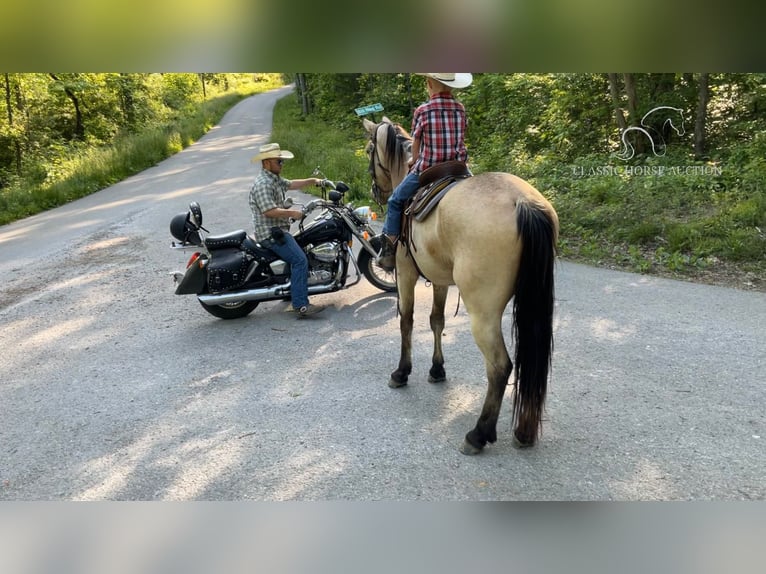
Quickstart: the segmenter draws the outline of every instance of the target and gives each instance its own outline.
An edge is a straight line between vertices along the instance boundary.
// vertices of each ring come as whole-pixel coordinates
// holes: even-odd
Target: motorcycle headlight
[[[373,218],[374,220],[372,209],[368,206],[361,206],[353,210],[355,215],[365,222],[369,223]]]

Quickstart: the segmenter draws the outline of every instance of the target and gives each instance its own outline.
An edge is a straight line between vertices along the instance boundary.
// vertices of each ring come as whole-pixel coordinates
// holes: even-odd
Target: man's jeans
[[[274,252],[282,259],[290,265],[291,273],[291,299],[293,308],[298,309],[308,304],[308,286],[307,282],[308,272],[308,262],[305,254],[291,234],[285,231],[284,236],[284,244],[280,244],[275,241],[269,241],[268,248]]]
[[[410,172],[400,183],[389,198],[387,202],[387,212],[385,221],[383,227],[383,233],[392,236],[398,236],[401,230],[401,216],[406,203],[417,191],[419,187],[419,174]]]

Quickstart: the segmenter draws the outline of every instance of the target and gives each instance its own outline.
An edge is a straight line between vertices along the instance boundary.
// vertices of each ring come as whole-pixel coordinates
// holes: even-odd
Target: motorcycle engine
[[[319,245],[310,247],[308,253],[313,256],[317,260],[326,263],[333,263],[339,255],[340,251],[340,244],[337,242],[327,242]]]
[[[340,243],[336,242],[326,242],[310,248],[307,251],[309,263],[309,271],[308,284],[311,285],[329,283],[332,279],[335,272],[336,262],[340,254]]]

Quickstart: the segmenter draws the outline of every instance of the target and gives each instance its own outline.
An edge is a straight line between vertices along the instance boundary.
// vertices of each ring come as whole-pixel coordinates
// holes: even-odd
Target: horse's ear
[[[388,117],[384,115],[382,118],[382,122],[390,124],[394,124],[393,123]]]
[[[368,132],[372,133],[375,128],[376,124],[366,118],[363,118],[363,123],[365,128]]]

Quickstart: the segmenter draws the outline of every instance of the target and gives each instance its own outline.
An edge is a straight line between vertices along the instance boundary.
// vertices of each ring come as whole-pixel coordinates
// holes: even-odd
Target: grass
[[[302,118],[297,102],[292,95],[278,101],[274,109],[272,136],[271,140],[279,143],[282,148],[292,151],[296,158],[285,163],[282,176],[291,179],[309,178],[316,168],[327,178],[335,182],[340,180],[349,185],[350,189],[346,196],[346,200],[370,203],[370,177],[367,171],[368,161],[364,151],[366,136],[360,120],[358,133],[343,132],[312,116]]]
[[[625,173],[623,164],[613,173],[602,168],[610,159],[586,157],[575,161],[575,165],[559,165],[549,158],[518,162],[509,169],[528,179],[552,201],[558,212],[561,224],[561,256],[574,260],[633,271],[766,290],[766,170],[759,169],[760,162],[728,162],[724,160],[716,167],[681,156],[645,159],[638,175]],[[742,148],[741,155],[758,154],[759,150]]]

